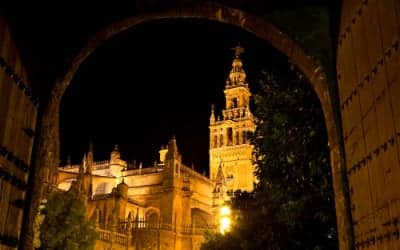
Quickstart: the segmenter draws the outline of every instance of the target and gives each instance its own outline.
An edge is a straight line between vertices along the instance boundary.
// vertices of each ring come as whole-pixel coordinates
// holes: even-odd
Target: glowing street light
[[[220,226],[220,232],[221,234],[225,234],[225,232],[229,232],[230,231],[231,223],[231,217],[230,219],[231,212],[230,208],[228,206],[224,206],[220,208],[220,218],[219,222]]]

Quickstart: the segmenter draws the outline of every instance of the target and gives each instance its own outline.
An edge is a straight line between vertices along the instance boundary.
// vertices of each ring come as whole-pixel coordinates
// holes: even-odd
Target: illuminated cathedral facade
[[[218,223],[216,219],[219,207],[229,198],[229,194],[238,189],[252,192],[254,181],[254,166],[252,162],[252,148],[246,135],[255,130],[254,118],[249,109],[250,93],[240,57],[243,48],[237,45],[231,69],[225,88],[226,107],[222,112],[222,119],[211,110],[210,123],[210,146],[209,150],[210,160],[210,177],[201,174],[183,163],[175,138],[170,139],[167,146],[160,149],[158,161],[152,166],[132,166],[122,159],[117,145],[112,151],[108,160],[94,162],[92,145],[80,164],[59,167],[56,186],[58,190],[67,190],[73,186],[79,190],[80,197],[85,201],[87,217],[95,223],[99,236],[94,249],[200,249],[205,230],[215,230]]]

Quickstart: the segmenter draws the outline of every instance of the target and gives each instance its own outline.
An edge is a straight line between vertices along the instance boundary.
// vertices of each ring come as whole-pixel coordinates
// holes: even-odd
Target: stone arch
[[[159,223],[160,213],[158,209],[152,207],[148,209],[147,209],[145,213],[145,221],[147,222],[146,227],[151,228],[158,228]]]
[[[232,108],[237,108],[238,106],[238,98],[236,97],[235,96],[232,100]]]
[[[272,24],[266,20],[241,10],[214,3],[202,2],[201,5],[179,6],[163,11],[139,14],[114,23],[102,29],[91,37],[83,47],[75,56],[66,70],[57,80],[54,85],[49,99],[44,108],[41,119],[40,134],[35,164],[37,171],[35,171],[35,185],[32,191],[32,202],[28,220],[32,222],[42,195],[41,191],[44,180],[44,168],[56,168],[58,164],[60,147],[59,142],[59,114],[61,99],[75,74],[80,66],[93,51],[108,39],[117,34],[143,22],[162,19],[183,18],[199,18],[233,25],[241,28],[257,36],[273,46],[287,56],[309,80],[319,99],[323,110],[329,142],[335,201],[340,249],[351,249],[351,220],[346,188],[347,183],[344,165],[340,153],[339,129],[336,124],[332,104],[325,73],[321,69],[305,51],[292,39]]]
[[[199,208],[198,208],[195,207],[191,209],[191,223],[194,228],[206,228],[209,226],[213,224],[212,217],[212,215],[205,211]]]

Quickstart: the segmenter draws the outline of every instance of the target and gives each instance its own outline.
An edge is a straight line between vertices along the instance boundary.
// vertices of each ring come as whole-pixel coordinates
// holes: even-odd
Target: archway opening
[[[289,68],[288,58],[258,38],[234,26],[196,19],[167,20],[145,22],[114,37],[94,52],[81,66],[68,88],[61,104],[61,161],[66,161],[69,152],[74,164],[80,161],[90,140],[94,145],[95,159],[106,162],[110,156],[110,150],[115,144],[119,144],[120,159],[126,160],[126,171],[145,171],[157,165],[157,151],[174,133],[185,165],[195,162],[194,167],[201,173],[209,170],[209,118],[211,105],[215,103],[215,114],[217,121],[232,119],[223,138],[226,147],[240,146],[239,134],[235,119],[240,119],[246,116],[245,111],[237,114],[233,113],[241,109],[236,96],[232,98],[224,97],[224,92],[231,87],[226,80],[230,72],[239,70],[231,65],[236,53],[232,49],[239,41],[246,51],[240,55],[246,75],[250,92],[260,95],[262,86],[256,82],[263,77],[262,70],[277,71],[281,74],[292,74],[282,83],[278,82],[278,85],[302,84],[307,93],[314,92],[310,84],[303,81],[287,83],[295,77]],[[325,165],[322,171],[329,171],[329,158],[323,114],[318,98],[314,93],[309,101],[319,106],[318,122],[322,127],[319,146],[325,146]],[[244,176],[232,166],[224,173],[230,194],[234,192],[237,187],[233,184]],[[302,98],[303,92],[299,92],[299,97],[290,93],[294,101],[300,99],[299,103],[308,101]],[[333,232],[328,233],[328,237],[334,238],[336,230],[334,224],[329,227]],[[155,223],[150,214],[146,214],[147,225]],[[196,217],[197,226],[206,227],[205,222]],[[290,89],[286,86],[279,89],[281,95]],[[254,111],[255,107],[254,103],[250,101],[250,107],[242,107]],[[195,158],[197,152],[206,155],[203,159]],[[267,123],[274,118],[273,114],[269,117],[263,117]],[[233,114],[223,114],[222,109],[231,110]],[[150,183],[143,179],[141,184],[134,184],[144,186]],[[331,202],[333,199],[332,192],[328,192]],[[202,149],[189,147],[202,145]],[[134,182],[125,177],[127,183]],[[334,210],[332,202],[329,210]],[[304,109],[310,108],[304,103]]]

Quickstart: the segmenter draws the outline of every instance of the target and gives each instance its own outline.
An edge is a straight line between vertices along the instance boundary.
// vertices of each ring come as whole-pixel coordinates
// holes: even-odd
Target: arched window
[[[237,108],[238,106],[238,102],[237,98],[233,98],[232,101],[232,108]]]
[[[147,222],[147,227],[151,229],[159,228],[158,227],[158,216],[156,212],[152,212],[148,215]]]
[[[240,144],[239,137],[239,132],[236,132],[235,135],[236,135],[235,144],[238,145]]]
[[[101,228],[104,228],[104,224],[103,215],[101,210],[99,210],[98,214],[98,218],[97,219],[99,224]]]
[[[229,145],[227,146],[232,145],[233,136],[233,132],[232,128],[228,128],[227,131],[227,138],[228,136],[227,141],[227,145]]]
[[[247,141],[247,131],[242,131],[242,142],[244,145]]]
[[[215,146],[213,146],[214,148],[218,147],[218,136],[216,135],[214,135],[214,141],[213,145]]]
[[[223,136],[221,133],[219,143],[220,147],[222,147],[224,143]]]

